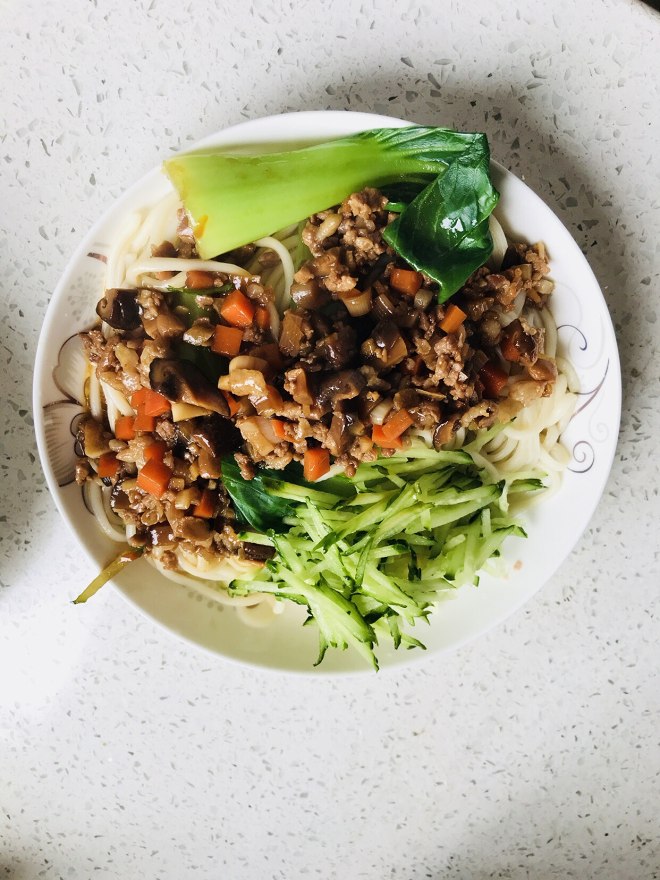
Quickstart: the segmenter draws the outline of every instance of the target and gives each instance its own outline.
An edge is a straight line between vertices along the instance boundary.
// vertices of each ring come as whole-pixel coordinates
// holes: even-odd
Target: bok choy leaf
[[[167,160],[164,165],[192,220],[199,254],[205,260],[264,236],[342,201],[351,193],[367,186],[392,187],[413,197],[387,231],[386,239],[402,258],[439,282],[441,301],[449,298],[462,284],[473,270],[485,262],[493,249],[486,220],[499,198],[489,178],[489,150],[486,136],[481,133],[465,133],[443,128],[413,126],[404,128],[376,129],[309,147],[261,155],[238,154],[220,149],[184,155]]]
[[[488,145],[478,142],[453,160],[443,175],[439,176],[420,193],[383,232],[384,239],[416,269],[429,275],[440,284],[439,302],[443,302],[456,292],[473,272],[488,260],[493,248],[488,219],[500,197],[490,182]]]

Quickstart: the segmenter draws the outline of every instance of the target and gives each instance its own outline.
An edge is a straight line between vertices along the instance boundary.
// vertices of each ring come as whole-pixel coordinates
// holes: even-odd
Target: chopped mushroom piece
[[[539,357],[535,362],[527,367],[527,371],[532,379],[548,382],[554,382],[558,375],[557,365],[555,361],[547,358]]]
[[[305,281],[298,281],[293,283],[290,290],[291,297],[296,305],[302,308],[309,309],[318,309],[327,303],[330,299],[328,292],[321,289],[318,280],[314,279],[310,279]]]
[[[254,542],[241,542],[241,552],[243,557],[250,560],[260,562],[264,562],[272,558],[275,554],[275,548],[271,545],[252,543]]]
[[[137,300],[137,289],[110,288],[106,290],[103,298],[97,303],[96,312],[100,318],[115,329],[127,331],[137,330],[141,323],[141,310]]]
[[[356,413],[339,411],[334,413],[329,431],[326,440],[326,445],[333,456],[339,456],[345,453],[354,438],[354,432],[360,431],[364,431],[364,427]]]
[[[151,389],[161,394],[169,400],[175,402],[179,401],[204,408],[225,416],[230,415],[226,399],[212,384],[196,366],[189,361],[172,359],[156,358],[151,362],[149,374]]]
[[[516,319],[506,327],[502,334],[500,346],[503,355],[506,360],[528,366],[534,364],[543,348],[544,335],[543,331],[533,327],[522,319]]]
[[[321,383],[317,397],[317,402],[323,408],[331,403],[334,409],[339,401],[355,399],[366,386],[366,379],[358,370],[346,370],[338,373],[332,374]]]
[[[288,371],[285,376],[285,390],[290,394],[294,401],[304,406],[311,406],[314,402],[314,398],[310,389],[309,378],[303,368],[299,367]]]
[[[195,419],[190,422],[190,428],[187,432],[189,448],[196,457],[201,477],[208,479],[218,479],[221,475],[221,457],[226,454],[237,451],[240,447],[242,442],[241,434],[232,421],[217,414]]]
[[[296,357],[302,352],[305,341],[311,334],[311,328],[303,315],[290,310],[286,312],[282,322],[279,343],[280,350],[286,355],[292,357]]]
[[[341,369],[349,364],[353,358],[355,349],[355,333],[351,327],[347,326],[340,326],[337,331],[328,335],[320,341],[315,352],[324,360],[330,370],[334,370]]]
[[[92,459],[97,459],[110,450],[109,441],[109,435],[106,436],[102,425],[98,422],[90,415],[82,418],[78,424],[77,434],[77,438],[85,455]]]
[[[377,367],[389,369],[395,366],[405,359],[408,353],[406,344],[397,325],[391,320],[383,320],[376,325],[370,337],[362,346],[362,352],[368,362]]]
[[[435,449],[439,450],[453,439],[454,435],[460,426],[460,419],[454,417],[446,420],[437,425],[433,434],[433,444]]]

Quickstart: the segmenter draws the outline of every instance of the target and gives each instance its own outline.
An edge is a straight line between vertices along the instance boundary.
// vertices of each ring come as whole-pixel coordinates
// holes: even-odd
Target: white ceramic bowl
[[[513,613],[555,572],[584,531],[604,489],[614,453],[619,426],[621,386],[617,348],[609,314],[594,275],[574,240],[550,209],[527,186],[497,163],[493,163],[493,180],[502,197],[497,212],[506,232],[521,240],[546,242],[556,287],[552,306],[564,352],[576,368],[582,389],[577,411],[562,439],[573,455],[560,492],[531,509],[526,519],[528,540],[509,539],[504,549],[510,572],[505,579],[482,578],[479,588],[462,588],[452,599],[439,605],[428,626],[414,632],[427,645],[427,652],[378,648],[381,667],[407,663],[453,648],[481,634]],[[48,485],[59,510],[89,556],[101,569],[115,553],[117,545],[105,538],[84,505],[80,489],[72,480],[72,420],[79,411],[77,392],[58,357],[65,339],[95,322],[95,304],[103,289],[104,264],[87,254],[104,253],[130,212],[156,200],[171,187],[159,169],[154,169],[119,199],[92,229],[73,256],[50,302],[39,343],[34,378],[34,409],[37,440]],[[289,608],[267,629],[253,629],[241,624],[234,612],[164,578],[143,559],[131,565],[115,582],[115,587],[137,608],[175,634],[214,653],[245,664],[316,674],[357,671],[366,668],[356,653],[330,650],[318,670],[312,667],[318,649],[314,627],[301,628],[301,609]],[[269,150],[272,146],[311,143],[371,128],[407,125],[404,121],[362,113],[306,112],[254,120],[213,135],[196,146],[258,144]],[[72,582],[63,601],[76,595],[84,585]],[[75,611],[84,616],[85,605]],[[102,593],[92,601],[103,602]]]

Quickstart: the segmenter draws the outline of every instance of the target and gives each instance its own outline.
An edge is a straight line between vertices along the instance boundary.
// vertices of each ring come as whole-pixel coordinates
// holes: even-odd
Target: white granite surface
[[[637,0],[410,2],[211,2],[207,0],[62,0],[59,4],[8,0],[1,15],[0,240],[2,415],[0,474],[0,878],[97,878],[369,878],[583,878],[648,880],[660,877],[659,466],[660,112],[660,16]],[[605,291],[618,334],[625,383],[620,444],[608,488],[588,531],[557,575],[524,611],[471,646],[411,670],[343,680],[288,677],[242,670],[182,645],[134,613],[112,590],[81,611],[67,601],[92,573],[47,495],[33,440],[29,390],[37,336],[51,291],[82,234],[115,196],[170,152],[230,123],[287,109],[364,109],[488,132],[495,157],[523,176],[550,203],[583,247]]]

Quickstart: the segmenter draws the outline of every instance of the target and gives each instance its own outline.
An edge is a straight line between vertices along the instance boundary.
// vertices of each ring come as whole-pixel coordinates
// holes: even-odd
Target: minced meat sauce
[[[544,308],[552,286],[543,245],[511,244],[498,271],[480,267],[449,302],[438,305],[436,282],[407,266],[384,241],[381,231],[397,216],[387,210],[387,198],[370,187],[347,198],[342,204],[309,217],[302,234],[309,256],[296,272],[291,292],[293,305],[283,313],[277,339],[271,331],[274,294],[258,277],[238,279],[222,273],[188,272],[186,300],[174,292],[149,289],[107,290],[96,311],[111,329],[109,336],[96,329],[82,335],[83,345],[100,381],[122,393],[142,417],[111,432],[87,415],[77,437],[84,453],[77,470],[79,482],[99,476],[111,487],[111,507],[135,533],[130,542],[145,548],[166,567],[176,568],[175,550],[179,545],[211,559],[228,555],[260,560],[269,549],[238,540],[233,507],[221,483],[221,457],[233,453],[244,478],[251,479],[259,466],[280,469],[318,449],[352,477],[360,462],[391,454],[419,430],[438,448],[450,442],[458,428],[478,429],[512,417],[522,406],[551,393],[557,373],[555,362],[544,354],[544,332],[523,316]],[[176,239],[153,248],[156,255],[195,257],[194,242],[184,216]],[[155,457],[159,479],[151,484],[139,475]],[[228,321],[227,298],[238,295],[244,308]],[[223,257],[239,261],[253,256],[253,246]],[[147,388],[152,394],[151,409],[142,401]],[[516,383],[508,383],[508,372],[516,373]]]

